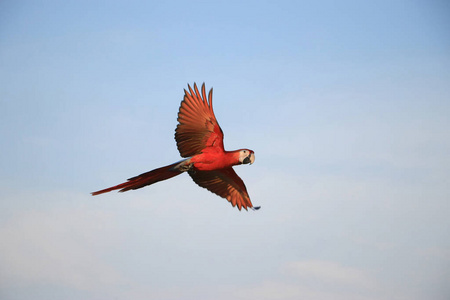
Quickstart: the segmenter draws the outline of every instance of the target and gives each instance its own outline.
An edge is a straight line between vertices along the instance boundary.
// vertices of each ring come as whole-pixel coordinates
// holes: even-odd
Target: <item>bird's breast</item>
[[[191,162],[193,162],[196,169],[202,171],[209,171],[227,168],[237,164],[239,164],[239,160],[235,156],[228,153],[221,152],[223,153],[216,152],[216,153],[205,152],[192,157]]]

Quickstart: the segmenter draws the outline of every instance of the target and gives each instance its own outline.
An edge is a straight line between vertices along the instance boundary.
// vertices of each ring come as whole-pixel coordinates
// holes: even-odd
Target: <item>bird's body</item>
[[[223,144],[223,133],[215,117],[212,106],[212,88],[207,99],[204,83],[202,87],[202,94],[200,94],[194,82],[194,90],[189,86],[189,92],[185,90],[185,95],[180,107],[178,115],[178,123],[175,134],[178,150],[184,159],[176,163],[147,172],[129,179],[124,183],[92,193],[92,195],[96,195],[119,189],[122,192],[143,187],[175,176],[187,171],[194,181],[200,186],[230,201],[233,206],[237,205],[239,210],[250,208],[255,209],[250,200],[244,183],[234,171],[232,167],[241,164],[252,164],[255,158],[253,150],[243,149],[232,151],[225,151]]]
[[[211,147],[212,148],[205,148],[201,154],[196,155],[190,159],[190,162],[194,164],[193,167],[198,170],[203,171],[211,171],[225,168],[240,164],[239,161],[239,151],[227,151],[223,152]]]

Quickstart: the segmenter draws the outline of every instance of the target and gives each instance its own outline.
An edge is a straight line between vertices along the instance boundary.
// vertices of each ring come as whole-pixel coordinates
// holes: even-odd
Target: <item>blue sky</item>
[[[1,1],[0,6],[0,211],[0,295],[2,299],[329,299],[448,299],[450,292],[450,179],[450,5],[444,1],[315,1],[208,1]],[[256,152],[256,164],[234,168],[246,184],[254,205],[263,206],[259,212],[240,212],[224,200],[195,185],[186,174],[137,191],[90,196],[90,192],[123,182],[126,178],[180,160],[173,137],[179,105],[188,82],[214,87],[214,110],[225,135],[225,149],[249,148]]]

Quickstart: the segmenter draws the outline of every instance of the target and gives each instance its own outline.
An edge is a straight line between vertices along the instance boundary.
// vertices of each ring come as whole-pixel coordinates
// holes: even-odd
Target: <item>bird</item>
[[[182,160],[172,164],[149,171],[128,179],[126,182],[91,193],[94,196],[116,190],[120,192],[139,189],[157,182],[169,179],[186,171],[197,185],[229,201],[233,207],[237,207],[240,212],[242,208],[256,210],[261,208],[253,206],[243,180],[234,171],[233,166],[244,164],[253,164],[255,160],[254,150],[242,149],[231,151],[225,151],[223,142],[224,134],[213,112],[212,97],[213,89],[211,88],[207,96],[204,82],[200,93],[195,82],[192,89],[188,83],[188,90],[184,89],[184,96],[179,108],[175,136],[176,144]]]

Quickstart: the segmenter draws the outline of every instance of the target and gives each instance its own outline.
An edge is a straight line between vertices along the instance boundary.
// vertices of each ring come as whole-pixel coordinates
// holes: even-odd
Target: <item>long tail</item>
[[[178,175],[187,170],[188,169],[183,168],[187,159],[182,161],[150,171],[128,179],[128,181],[118,185],[91,193],[93,196],[111,191],[120,189],[119,193],[120,192],[124,192],[129,190],[133,190],[141,188],[145,186],[153,184],[160,181],[166,180],[173,177]]]

